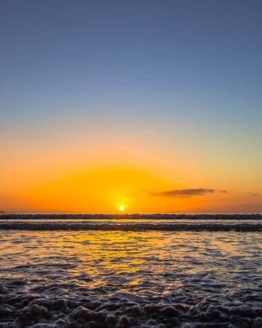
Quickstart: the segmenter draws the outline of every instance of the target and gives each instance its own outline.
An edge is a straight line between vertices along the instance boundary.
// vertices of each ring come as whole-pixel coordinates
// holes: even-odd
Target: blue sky
[[[87,113],[92,106],[105,103],[121,107],[126,104],[145,108],[145,114],[158,115],[160,107],[166,115],[187,110],[198,113],[203,116],[212,110],[229,119],[248,110],[260,114],[261,96],[261,10],[262,5],[260,1],[214,1],[73,1],[2,1],[0,30],[1,42],[1,94],[3,111],[19,113],[22,105],[25,117],[42,110],[49,111],[52,119],[54,107],[63,110],[74,107],[76,111],[85,106]]]

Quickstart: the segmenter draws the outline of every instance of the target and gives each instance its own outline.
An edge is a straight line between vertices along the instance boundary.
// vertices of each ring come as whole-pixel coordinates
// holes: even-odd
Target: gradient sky
[[[258,0],[171,0],[135,0],[129,1],[117,0],[52,0],[26,1],[1,0],[0,6],[0,210],[19,212],[67,212],[116,213],[119,205],[124,204],[129,212],[262,212],[262,64],[262,1]]]

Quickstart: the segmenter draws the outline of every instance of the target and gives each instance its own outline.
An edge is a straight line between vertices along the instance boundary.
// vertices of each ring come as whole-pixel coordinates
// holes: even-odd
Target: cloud
[[[248,194],[254,197],[258,197],[261,195],[259,193],[255,192],[251,192]]]
[[[177,189],[159,192],[150,192],[149,195],[153,196],[172,197],[185,197],[202,196],[207,194],[214,193],[217,191],[214,189],[196,188],[198,189]],[[226,192],[224,189],[223,191],[219,191],[224,193]]]

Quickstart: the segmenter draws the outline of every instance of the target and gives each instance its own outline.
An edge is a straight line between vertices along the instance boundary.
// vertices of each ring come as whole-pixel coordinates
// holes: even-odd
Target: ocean
[[[262,217],[258,215],[121,215],[22,215],[2,214],[0,218],[0,327],[81,327],[170,327],[195,328],[206,327],[239,327],[262,328]]]

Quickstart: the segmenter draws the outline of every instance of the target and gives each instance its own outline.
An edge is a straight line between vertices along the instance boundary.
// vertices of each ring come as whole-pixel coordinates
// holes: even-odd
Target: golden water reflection
[[[0,233],[0,256],[2,260],[0,271],[0,279],[24,279],[30,288],[34,286],[56,284],[61,287],[59,292],[69,294],[92,290],[96,288],[103,288],[104,293],[124,292],[141,297],[151,297],[155,294],[159,297],[174,297],[185,294],[197,297],[209,295],[213,297],[228,297],[234,293],[243,291],[247,286],[254,294],[259,286],[259,277],[261,277],[261,235],[256,233],[218,232],[180,232],[150,231],[146,232],[102,231],[41,231],[8,231]]]

